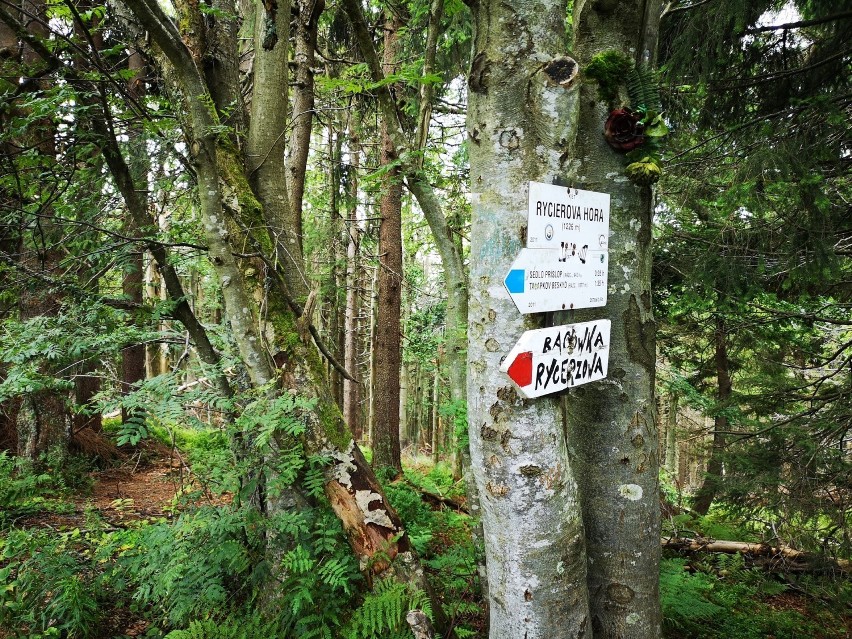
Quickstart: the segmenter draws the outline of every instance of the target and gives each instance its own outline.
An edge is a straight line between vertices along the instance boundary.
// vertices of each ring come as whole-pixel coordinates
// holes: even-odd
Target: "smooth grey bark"
[[[655,325],[650,308],[652,196],[650,188],[635,186],[624,176],[625,158],[607,145],[601,132],[612,106],[599,101],[596,84],[585,81],[580,88],[581,103],[576,152],[571,155],[576,186],[611,194],[608,295],[606,308],[579,311],[577,321],[606,316],[612,321],[608,379],[571,390],[566,402],[568,443],[581,494],[589,564],[588,583],[592,629],[596,638],[656,639],[662,633],[659,594],[660,521],[658,487],[658,440],[655,417],[654,380],[656,359]],[[573,48],[581,69],[597,54],[611,49],[631,56],[638,62],[653,61],[660,4],[654,0],[634,0],[615,4],[577,2],[574,13],[575,39]]]
[[[499,367],[502,359],[525,330],[540,327],[541,318],[521,316],[502,283],[524,241],[529,180],[551,183],[563,177],[566,148],[573,138],[579,96],[575,88],[558,86],[548,75],[549,63],[565,60],[565,5],[559,2],[515,3],[484,1],[475,7],[474,61],[469,84],[468,132],[470,148],[472,213],[468,358],[468,415],[472,466],[480,494],[488,575],[491,639],[556,639],[590,636],[583,527],[574,473],[568,462],[559,399],[546,398],[530,401],[522,399]]]
[[[301,237],[301,219],[291,208],[288,194],[287,173],[285,154],[287,127],[290,113],[287,95],[288,77],[288,50],[287,46],[290,16],[289,2],[278,3],[274,16],[268,16],[264,3],[260,0],[255,1],[254,89],[251,100],[251,114],[246,145],[246,171],[249,183],[262,207],[263,218],[275,248],[274,262],[280,264],[293,299],[304,305],[310,287],[305,276]],[[264,26],[266,18],[273,19],[278,40],[271,44],[269,29]]]

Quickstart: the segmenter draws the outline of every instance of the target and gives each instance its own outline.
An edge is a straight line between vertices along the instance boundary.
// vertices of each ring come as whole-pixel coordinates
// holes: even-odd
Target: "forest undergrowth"
[[[237,485],[226,438],[217,430],[153,429],[149,438],[125,447],[124,457],[100,469],[84,458],[46,459],[38,470],[22,466],[12,457],[0,452],[0,639],[63,637],[93,639],[136,637],[179,639],[251,639],[263,637],[324,637],[330,639],[411,638],[404,616],[413,607],[434,615],[426,595],[390,580],[368,585],[350,552],[339,523],[318,493],[310,511],[264,519],[250,509],[238,506],[233,498]],[[666,550],[660,571],[665,637],[689,639],[839,639],[852,636],[852,588],[847,575],[795,573],[768,570],[740,554],[700,553],[687,556]],[[404,477],[383,482],[425,566],[453,632],[459,638],[487,636],[470,519],[466,512],[463,482],[454,479],[448,466],[425,457],[407,458]],[[748,540],[748,531],[718,508],[707,517],[672,516],[669,522],[698,534]],[[279,547],[280,569],[269,567],[260,548],[271,539],[288,540]],[[276,614],[260,616],[260,609]]]

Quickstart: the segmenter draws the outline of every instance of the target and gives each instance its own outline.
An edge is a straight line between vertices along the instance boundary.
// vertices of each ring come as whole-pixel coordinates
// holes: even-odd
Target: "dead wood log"
[[[469,515],[469,510],[464,502],[453,498],[429,491],[409,481],[404,479],[405,483],[420,494],[422,499],[435,505],[443,505],[464,513]]]
[[[415,639],[434,639],[434,630],[428,617],[421,610],[415,609],[409,611],[406,616],[406,620],[410,627],[414,635]]]
[[[748,555],[749,557],[762,560],[761,563],[771,568],[793,572],[821,572],[834,570],[846,573],[852,573],[852,561],[841,559],[836,559],[813,553],[794,549],[784,545],[772,545],[768,544],[697,538],[663,538],[662,547],[680,552],[711,552]]]

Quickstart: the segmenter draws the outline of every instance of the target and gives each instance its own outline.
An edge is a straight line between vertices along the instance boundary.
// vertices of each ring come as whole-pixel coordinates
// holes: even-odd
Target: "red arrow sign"
[[[508,375],[518,386],[523,387],[530,385],[532,382],[533,360],[533,353],[530,351],[519,353],[509,365],[507,372]]]
[[[533,398],[554,393],[573,387],[606,378],[607,374],[611,320],[595,320],[593,321],[539,329],[525,332],[503,360],[500,367],[517,386],[522,397]]]

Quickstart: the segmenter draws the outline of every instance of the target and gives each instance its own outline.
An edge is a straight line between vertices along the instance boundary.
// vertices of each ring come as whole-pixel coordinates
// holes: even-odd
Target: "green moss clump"
[[[619,86],[624,84],[628,75],[634,66],[633,60],[628,56],[618,51],[608,50],[594,56],[585,69],[585,76],[594,80],[598,83],[598,94],[600,99],[610,104],[614,103],[617,99]]]
[[[225,145],[219,145],[217,149],[217,161],[225,181],[234,191],[240,207],[240,216],[249,227],[258,224],[262,226],[263,219],[262,212],[262,206],[255,196],[247,180],[242,163],[237,151]]]
[[[634,183],[641,186],[649,186],[657,182],[660,178],[662,170],[657,161],[647,155],[640,160],[632,163],[627,166],[625,170],[626,176]]]

